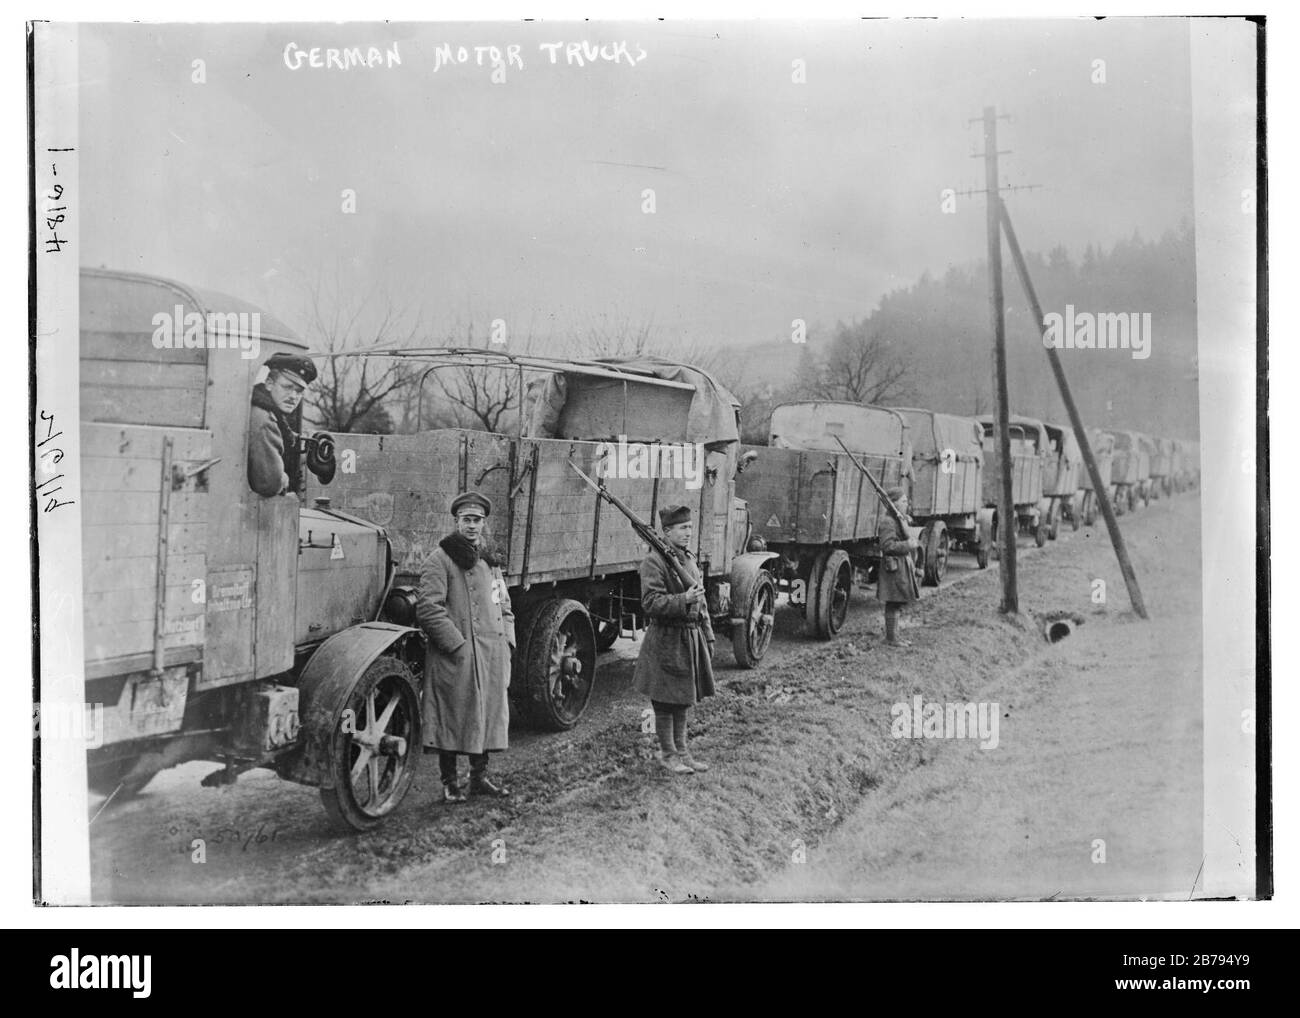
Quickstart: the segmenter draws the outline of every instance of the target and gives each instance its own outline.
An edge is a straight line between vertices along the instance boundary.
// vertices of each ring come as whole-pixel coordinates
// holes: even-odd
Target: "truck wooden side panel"
[[[173,479],[209,459],[212,435],[207,431],[134,425],[83,423],[81,427],[83,512],[83,589],[85,600],[85,649],[88,677],[102,674],[124,659],[135,659],[124,670],[146,663],[152,657],[155,640],[155,609],[160,594],[163,601],[163,642],[167,662],[201,659],[205,638],[205,610],[202,598],[194,600],[193,578],[206,576],[208,491],[199,478]],[[164,479],[164,445],[170,441],[170,467]],[[164,497],[168,505],[164,542],[161,522]],[[160,558],[164,557],[162,591],[159,587]]]
[[[449,507],[456,494],[468,488],[482,492],[494,506],[486,532],[506,556],[507,582],[515,586],[636,571],[647,548],[619,512],[603,502],[568,465],[570,460],[594,478],[601,443],[559,439],[517,438],[449,428],[410,435],[337,435],[341,468],[327,488],[309,478],[309,495],[329,497],[333,506],[387,528],[399,574],[420,575],[441,539],[454,529]],[[719,478],[691,489],[684,477],[602,477],[609,491],[624,500],[645,522],[653,521],[658,508],[672,504],[690,504],[698,521],[696,543],[714,571],[729,564],[727,544],[731,488]]]
[[[983,466],[981,462],[973,459],[956,459],[951,470],[944,470],[940,457],[913,457],[913,496],[911,502],[911,516],[919,517],[968,515],[977,511],[982,503]]]
[[[1036,505],[1043,495],[1043,476],[1045,461],[1031,443],[1012,436],[1012,488],[1014,505]],[[985,505],[994,506],[998,505],[1002,469],[995,436],[987,435],[984,443],[985,467],[983,477],[983,497]]]
[[[752,448],[759,456],[737,479],[736,495],[748,502],[754,534],[765,539],[769,545],[788,544],[816,545],[874,539],[878,534],[885,511],[878,495],[846,454],[765,447],[742,447],[742,452]],[[902,457],[860,454],[856,457],[886,488],[899,484],[903,473]]]

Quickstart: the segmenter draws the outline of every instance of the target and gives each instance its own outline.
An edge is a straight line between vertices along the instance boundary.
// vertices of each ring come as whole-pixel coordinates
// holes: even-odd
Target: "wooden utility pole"
[[[1101,478],[1080,414],[1074,401],[1057,350],[1047,345],[1046,351],[1063,401],[1092,482],[1127,589],[1130,600],[1136,614],[1144,620],[1148,617],[1141,591],[1127,552],[1126,546],[1108,495],[1109,478]],[[1008,245],[1038,329],[1043,330],[1045,320],[1008,212],[998,199],[1002,227],[1005,231]]]
[[[1018,613],[1018,593],[1016,569],[1017,523],[1013,501],[1011,451],[1009,429],[1010,414],[1007,375],[1003,283],[1001,256],[1001,202],[999,187],[996,108],[989,105],[983,112],[985,179],[987,218],[987,247],[990,278],[990,307],[994,337],[994,388],[996,423],[996,439],[1001,468],[998,504],[998,524],[1002,547],[999,563],[1002,586],[1002,612]]]

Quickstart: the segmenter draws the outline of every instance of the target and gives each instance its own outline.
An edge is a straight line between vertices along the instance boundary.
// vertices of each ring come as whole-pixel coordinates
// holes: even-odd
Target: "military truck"
[[[752,521],[753,549],[776,554],[762,565],[804,615],[806,632],[820,639],[830,639],[846,622],[853,587],[859,576],[868,582],[880,559],[879,536],[887,509],[855,460],[886,489],[906,482],[911,473],[912,458],[903,417],[890,409],[836,401],[801,401],[779,405],[772,413],[768,446],[745,446],[741,455],[749,461],[737,481],[737,494],[745,500]]]
[[[1085,474],[1082,452],[1071,427],[1043,422],[1048,438],[1048,456],[1044,468],[1043,496],[1047,515],[1049,540],[1057,540],[1061,519],[1068,521],[1076,532],[1082,524],[1084,494],[1080,482],[1081,476]]]
[[[1112,482],[1112,470],[1115,440],[1113,435],[1099,428],[1093,428],[1088,433],[1089,442],[1098,470],[1099,476],[1106,486],[1107,494],[1117,516],[1123,513],[1124,503],[1115,498],[1116,487]],[[1100,500],[1094,489],[1090,473],[1083,469],[1080,473],[1080,485],[1083,496],[1082,513],[1084,526],[1093,526],[1100,512]]]
[[[609,478],[648,517],[670,499],[698,506],[700,551],[717,626],[743,645],[743,664],[757,665],[770,640],[773,581],[763,567],[775,555],[745,553],[750,527],[744,503],[733,496],[737,458],[734,401],[711,382],[679,366],[539,365],[543,377],[568,379],[572,386],[554,437],[503,436],[449,428],[408,436],[347,435],[330,463],[330,436],[305,434],[300,406],[290,420],[294,447],[319,474],[303,469],[285,494],[267,497],[251,490],[247,465],[251,391],[271,353],[308,354],[308,347],[272,315],[236,298],[144,274],[83,268],[80,289],[80,418],[86,702],[102,711],[101,742],[87,753],[90,787],[111,798],[133,795],[162,769],[195,759],[221,764],[203,783],[226,784],[256,766],[317,789],[330,818],[346,829],[369,830],[397,808],[411,785],[421,754],[420,675],[426,643],[413,618],[413,585],[422,561],[449,526],[448,503],[455,491],[475,485],[492,497],[508,556],[510,594],[519,623],[513,687],[529,720],[556,729],[578,724],[594,681],[597,641],[641,623],[636,568],[645,547],[568,466],[569,459],[591,472],[606,447],[570,436],[569,428],[662,441],[687,440],[695,423],[708,433],[698,490],[678,478]]]
[[[1115,488],[1115,504],[1131,511],[1150,501],[1147,489],[1150,477],[1150,440],[1133,431],[1115,429],[1107,431],[1114,440],[1111,480]]]
[[[974,554],[980,570],[988,566],[993,528],[993,510],[984,506],[982,494],[984,470],[983,431],[977,419],[913,408],[893,408],[905,421],[912,454],[912,478],[910,514],[913,520],[922,525],[920,566],[924,584],[937,587],[946,574],[949,554],[956,549]]]
[[[1049,461],[1054,462],[1046,427],[1037,419],[1013,416],[1009,423],[1012,469],[1012,501],[1018,530],[1033,536],[1036,546],[1042,547],[1048,539],[1049,523],[1045,509],[1049,500],[1044,500],[1044,477]],[[1000,495],[1002,470],[998,444],[996,419],[991,415],[983,415],[978,418],[983,430],[983,445],[985,460],[983,479],[983,505],[994,510],[994,541],[1001,523],[996,516]]]

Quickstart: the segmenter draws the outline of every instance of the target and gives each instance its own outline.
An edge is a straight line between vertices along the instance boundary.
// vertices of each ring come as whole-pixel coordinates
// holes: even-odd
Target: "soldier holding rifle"
[[[663,548],[653,547],[639,567],[642,605],[649,622],[634,672],[634,688],[651,699],[660,751],[658,763],[673,775],[707,771],[708,765],[690,754],[687,732],[687,709],[714,692],[712,657],[715,637],[705,598],[705,589],[693,555],[688,549],[694,531],[690,508],[685,505],[662,508],[659,514],[664,537]]]
[[[886,643],[891,646],[906,647],[910,644],[897,638],[897,613],[905,605],[921,599],[913,557],[919,543],[911,537],[902,521],[910,508],[905,488],[895,486],[886,493],[898,514],[888,514],[882,524],[880,546],[883,557],[878,568],[876,599],[884,603]]]

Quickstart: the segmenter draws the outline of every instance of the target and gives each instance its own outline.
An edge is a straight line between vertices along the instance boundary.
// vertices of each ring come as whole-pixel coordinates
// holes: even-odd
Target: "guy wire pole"
[[[1018,595],[1016,571],[1016,544],[1017,530],[1012,487],[1012,468],[1009,428],[1009,402],[1007,378],[1003,290],[1001,254],[1001,225],[996,121],[996,107],[986,106],[983,112],[988,257],[990,277],[990,301],[994,339],[995,394],[997,435],[1001,472],[998,505],[998,516],[1003,546],[1000,558],[1000,573],[1003,591],[1001,610],[1007,613],[1018,613]]]
[[[1101,478],[1080,414],[1074,401],[1056,349],[1048,346],[1046,352],[1090,476],[1128,592],[1132,606],[1139,617],[1147,620],[1148,616],[1135,573],[1129,559],[1124,540],[1108,496],[1108,481]],[[1000,205],[1002,226],[1005,230],[1008,246],[1040,333],[1044,327],[1044,317],[1016,236],[1009,214],[1004,206]]]

